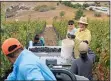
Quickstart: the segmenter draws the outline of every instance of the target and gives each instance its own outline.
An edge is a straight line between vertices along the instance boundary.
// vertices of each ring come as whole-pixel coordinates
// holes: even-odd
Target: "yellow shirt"
[[[77,57],[78,59],[79,55],[78,47],[81,41],[86,40],[87,40],[89,44],[91,40],[91,34],[89,30],[87,29],[83,30],[85,31],[80,31],[80,29],[79,27],[76,33],[75,32],[76,37],[74,41],[75,41],[74,54],[76,59]]]

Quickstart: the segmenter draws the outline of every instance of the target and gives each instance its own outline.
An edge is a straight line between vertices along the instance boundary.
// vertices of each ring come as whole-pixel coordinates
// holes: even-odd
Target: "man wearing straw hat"
[[[74,53],[75,58],[78,58],[79,56],[78,45],[79,45],[81,41],[87,41],[88,43],[89,44],[91,40],[91,34],[89,30],[87,28],[88,24],[87,19],[87,17],[81,17],[79,21],[78,22],[79,27],[76,33],[75,32],[75,37],[76,35],[74,42],[75,40],[75,44]]]

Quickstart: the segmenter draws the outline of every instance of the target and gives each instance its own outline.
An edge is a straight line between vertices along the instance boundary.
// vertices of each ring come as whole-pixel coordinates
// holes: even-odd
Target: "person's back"
[[[76,64],[78,68],[77,67],[78,71],[77,69],[77,75],[83,76],[88,78],[90,81],[92,78],[92,66],[93,68],[92,64],[93,64],[91,60],[90,61],[89,57],[87,61],[83,61],[83,59],[79,58],[75,60],[75,64]]]
[[[16,68],[13,69],[17,71],[15,71],[16,73],[16,80],[56,80],[53,74],[45,64],[41,63],[43,61],[39,61],[41,60],[31,52],[25,49],[26,50],[23,50],[17,60],[14,65]],[[16,65],[17,63],[17,67]],[[41,75],[43,76],[40,76]]]

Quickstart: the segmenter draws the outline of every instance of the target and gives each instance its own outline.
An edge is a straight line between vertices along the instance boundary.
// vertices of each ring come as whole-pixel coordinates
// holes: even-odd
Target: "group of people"
[[[73,35],[76,37],[73,39],[75,43],[74,48],[74,60],[71,67],[71,71],[75,74],[86,77],[87,78],[90,80],[93,80],[92,71],[93,65],[95,61],[95,55],[93,51],[92,53],[92,51],[89,47],[89,45],[91,41],[91,33],[89,29],[88,31],[87,25],[88,27],[87,17],[81,17],[79,21],[78,20],[78,24],[79,28],[77,29],[74,24],[74,21],[73,20],[69,20],[68,24],[68,28],[67,35]]]
[[[47,66],[48,65],[43,64],[41,60],[31,52],[29,51],[25,48],[23,46],[17,39],[13,38],[9,38],[4,41],[2,45],[2,50],[4,54],[13,65],[13,69],[12,74],[11,72],[7,78],[7,80],[49,80],[56,81],[56,79],[52,72],[50,70]],[[90,80],[92,80],[92,66],[94,62],[94,54],[89,47],[89,46],[91,39],[91,34],[89,30],[87,28],[88,24],[87,22],[87,18],[82,16],[78,22],[79,28],[75,28],[73,20],[69,20],[68,25],[68,29],[67,34],[74,35],[75,37],[74,41],[76,45],[75,44],[74,51],[74,58],[75,58],[71,66],[71,71],[75,74],[81,76],[83,76],[89,79]],[[45,43],[43,39],[41,39],[39,35],[36,35],[34,38],[33,45],[36,46],[44,46]]]

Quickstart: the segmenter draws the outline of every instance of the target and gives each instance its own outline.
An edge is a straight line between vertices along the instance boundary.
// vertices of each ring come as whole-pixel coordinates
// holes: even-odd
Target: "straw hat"
[[[79,52],[84,53],[88,52],[88,44],[84,42],[81,42],[79,46]]]
[[[81,17],[79,21],[77,22],[79,23],[88,24],[87,19],[87,17]]]

